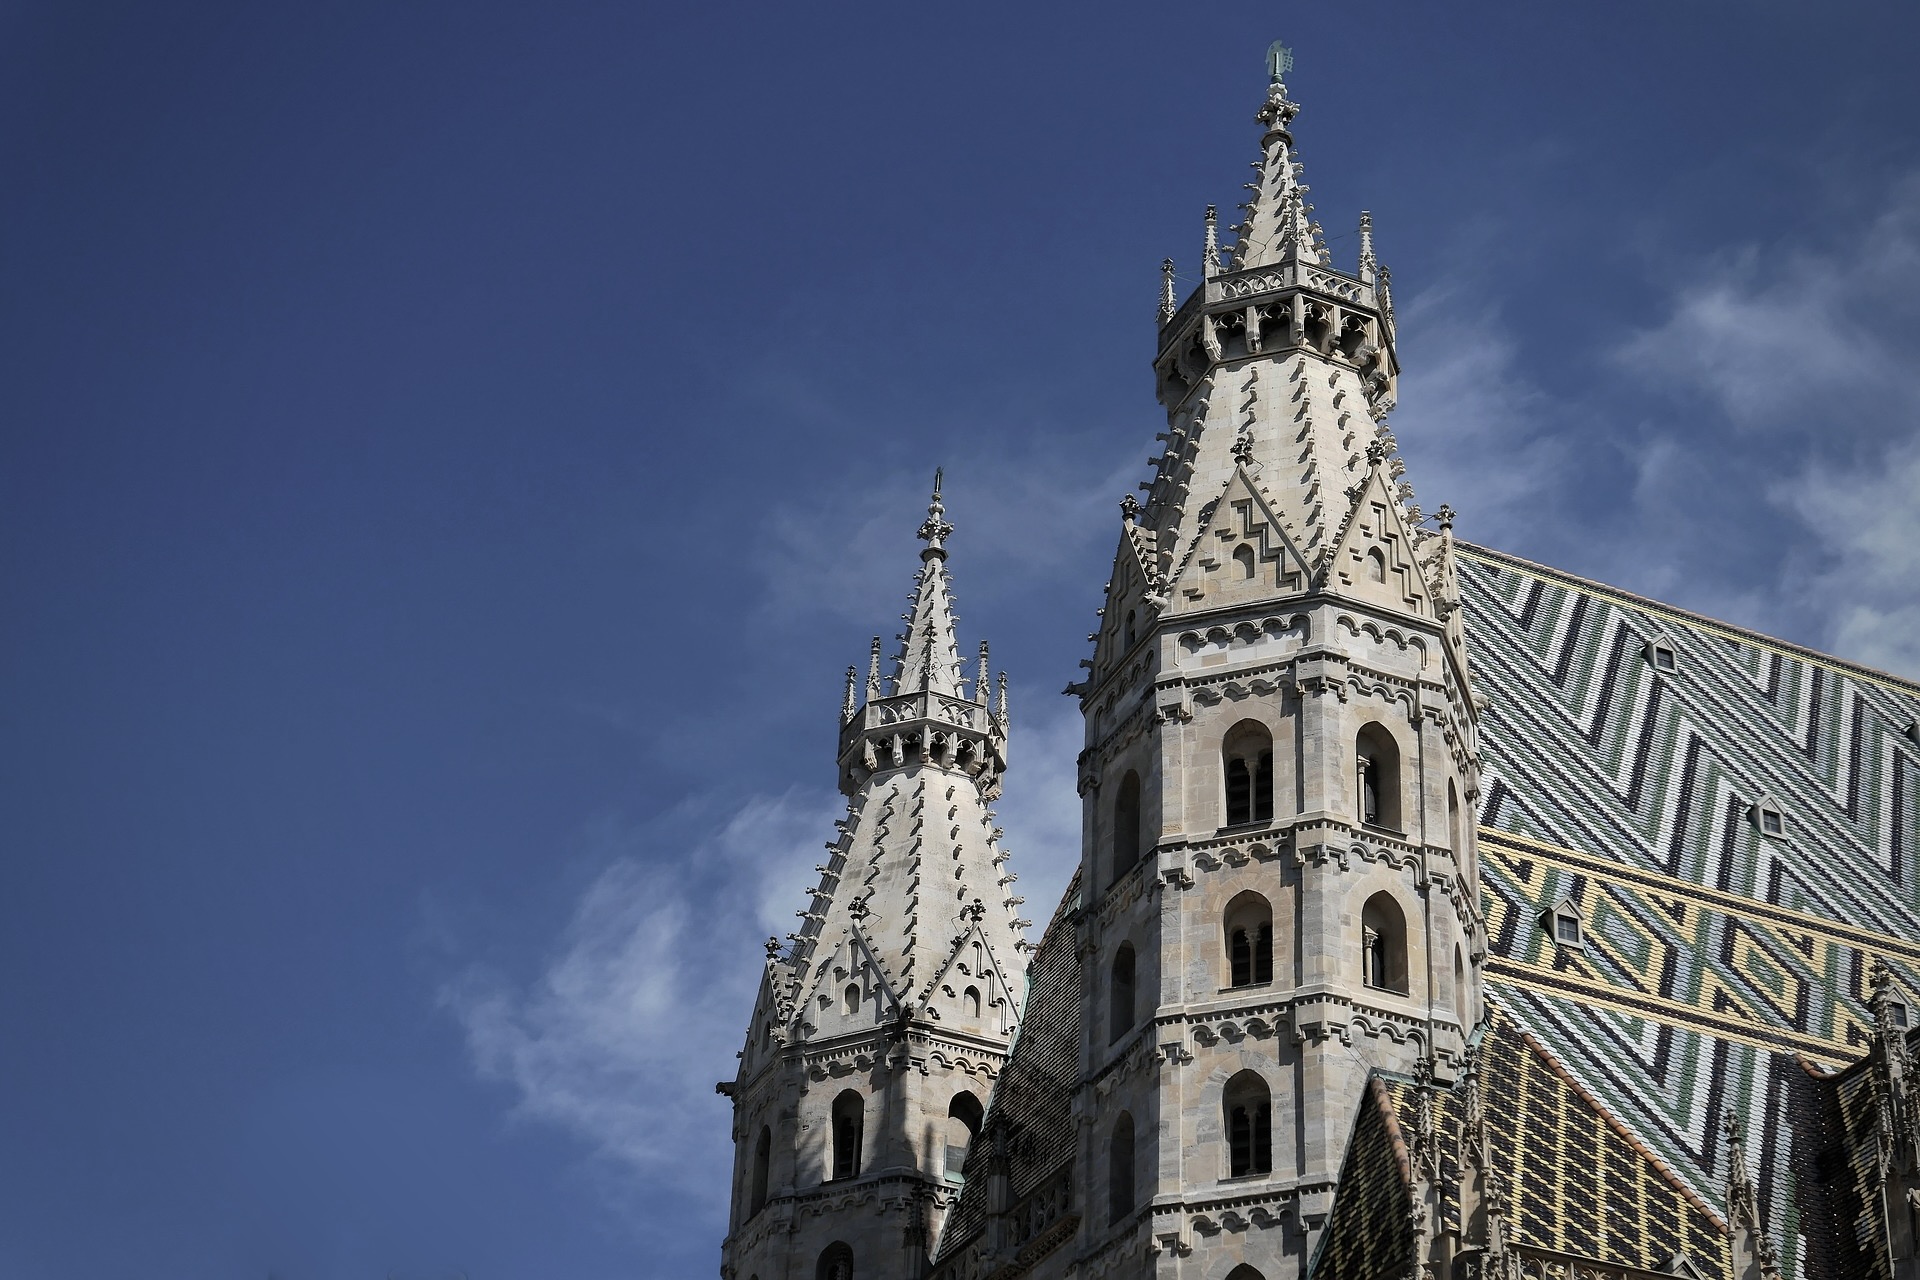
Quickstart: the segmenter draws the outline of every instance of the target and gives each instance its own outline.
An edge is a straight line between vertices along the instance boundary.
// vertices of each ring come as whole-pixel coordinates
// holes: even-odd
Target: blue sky
[[[1910,675],[1920,674],[1920,91],[1911,5],[1687,3],[1260,5],[1212,13],[1156,6],[0,5],[0,680],[0,1275],[628,1277],[714,1274],[728,1159],[724,1100],[764,935],[788,930],[835,811],[830,757],[842,669],[896,625],[930,473],[945,466],[963,643],[986,636],[1012,679],[1016,756],[1002,819],[1034,917],[1043,919],[1078,845],[1068,699],[1117,533],[1117,499],[1143,477],[1160,419],[1148,369],[1160,258],[1195,278],[1204,204],[1232,205],[1255,150],[1264,45],[1288,39],[1311,197],[1343,262],[1364,206],[1395,279],[1405,373],[1394,423],[1423,506],[1455,505],[1464,536]]]

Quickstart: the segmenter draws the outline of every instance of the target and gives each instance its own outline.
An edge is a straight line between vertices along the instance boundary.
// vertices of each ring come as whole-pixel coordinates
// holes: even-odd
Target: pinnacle
[[[956,697],[962,696],[962,670],[956,636],[950,584],[947,576],[945,539],[951,536],[955,527],[946,520],[941,490],[942,474],[937,471],[927,516],[916,535],[927,544],[921,552],[922,563],[909,612],[903,616],[908,625],[902,636],[902,648],[896,663],[894,694],[930,692]]]

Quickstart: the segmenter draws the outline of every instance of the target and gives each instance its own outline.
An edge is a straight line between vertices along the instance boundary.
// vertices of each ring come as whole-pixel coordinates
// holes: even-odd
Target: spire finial
[[[846,671],[845,692],[843,702],[843,720],[851,718],[857,708],[858,671],[855,666],[850,665]]]
[[[870,701],[882,697],[882,679],[880,666],[882,646],[882,639],[877,636],[872,639],[870,651],[867,696]]]
[[[1162,287],[1159,311],[1160,321],[1163,326],[1171,320],[1176,311],[1174,273],[1175,275],[1175,261],[1170,257],[1163,260],[1161,265],[1162,273]]]
[[[936,469],[927,517],[917,532],[917,536],[929,544],[921,552],[923,561],[939,558],[944,559],[947,554],[943,544],[944,539],[954,531],[954,525],[944,520],[944,507],[941,491],[944,469]]]
[[[1204,218],[1205,226],[1203,253],[1203,275],[1209,279],[1220,269],[1217,241],[1217,209],[1215,205],[1210,204],[1206,206]]]
[[[1360,215],[1358,277],[1362,283],[1371,284],[1375,278],[1377,267],[1373,242],[1373,226],[1370,212],[1363,210]]]

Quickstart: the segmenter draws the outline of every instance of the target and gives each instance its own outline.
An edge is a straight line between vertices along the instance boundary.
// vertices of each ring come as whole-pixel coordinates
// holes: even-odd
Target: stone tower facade
[[[958,1192],[961,1167],[1020,1019],[1025,926],[992,809],[1007,762],[1006,677],[990,706],[987,646],[981,643],[975,680],[966,681],[956,641],[945,542],[950,535],[937,480],[928,515],[918,532],[925,546],[891,679],[882,676],[880,639],[874,640],[866,674],[849,667],[838,741],[839,784],[849,801],[801,926],[786,945],[769,938],[764,973],[736,1079],[719,1087],[734,1103],[735,1179],[721,1274],[731,1280],[840,1280],[855,1275],[923,1276],[943,1218]]]
[[[1355,268],[1335,268],[1311,214],[1290,128],[1297,113],[1275,62],[1246,212],[1223,248],[1208,209],[1201,284],[1177,306],[1168,262],[1154,369],[1169,422],[1145,501],[1123,500],[1120,543],[1086,680],[1075,685],[1087,726],[1078,775],[1084,808],[1078,930],[1084,1003],[1079,1120],[1079,1274],[1220,1280],[1245,1264],[1265,1280],[1304,1275],[1326,1222],[1372,1070],[1453,1083],[1478,1017],[1485,939],[1476,899],[1477,724],[1459,617],[1449,511],[1426,530],[1386,423],[1397,378],[1392,301],[1363,212]]]

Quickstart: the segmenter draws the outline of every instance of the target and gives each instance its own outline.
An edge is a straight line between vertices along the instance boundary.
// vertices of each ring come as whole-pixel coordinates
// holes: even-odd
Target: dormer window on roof
[[[1769,798],[1763,798],[1753,806],[1753,821],[1762,835],[1775,838],[1785,837],[1785,816],[1780,806]]]
[[[1564,897],[1542,918],[1542,924],[1556,945],[1580,948],[1585,947],[1584,922],[1577,905],[1571,897]]]
[[[1672,641],[1664,634],[1659,634],[1647,641],[1645,650],[1648,662],[1658,671],[1668,673],[1677,672],[1677,651]]]

